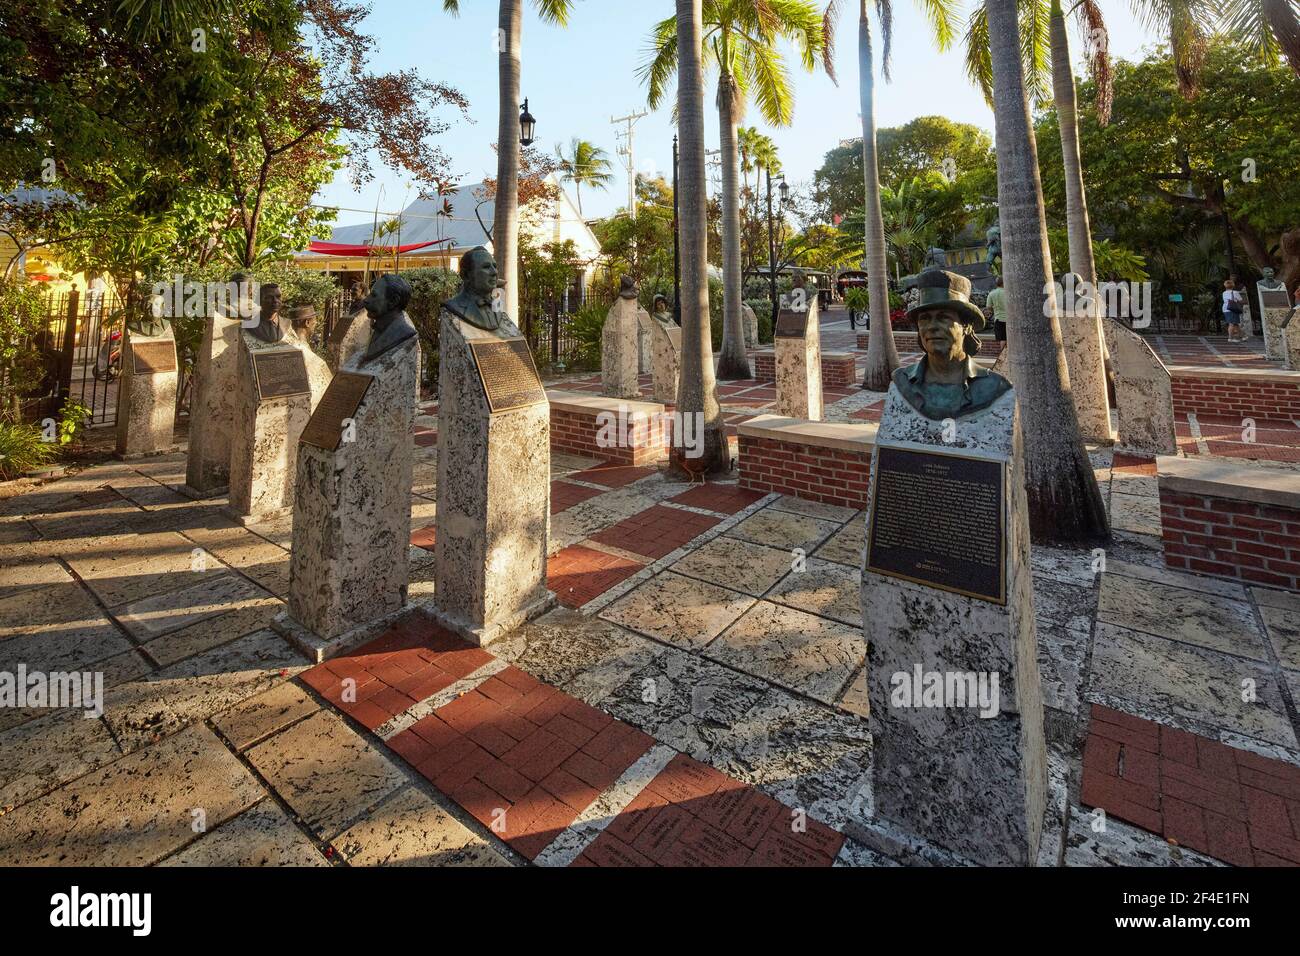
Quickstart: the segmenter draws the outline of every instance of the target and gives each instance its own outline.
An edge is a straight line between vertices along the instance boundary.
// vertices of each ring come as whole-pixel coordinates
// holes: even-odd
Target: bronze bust
[[[918,301],[908,309],[908,316],[915,321],[925,358],[913,365],[899,368],[894,372],[893,383],[903,398],[924,417],[937,421],[969,415],[988,407],[1012,387],[1004,377],[979,367],[971,357],[979,350],[979,341],[975,334],[985,323],[983,312],[969,301],[970,283],[966,277],[934,268],[920,273],[917,278]]]
[[[277,284],[272,283],[261,285],[259,291],[259,301],[256,313],[257,321],[245,330],[255,339],[268,344],[280,343],[284,336],[279,317],[282,304],[281,292]]]
[[[386,274],[376,281],[363,304],[367,314],[371,317],[371,337],[360,364],[365,364],[379,357],[418,334],[417,330],[404,311],[411,300],[412,290],[410,284],[398,275]]]
[[[155,294],[150,284],[143,280],[134,285],[132,306],[128,310],[126,324],[132,334],[142,337],[158,337],[167,334],[169,323],[163,312],[162,302],[164,297]]]
[[[486,331],[502,332],[502,319],[509,319],[504,314],[493,309],[493,294],[497,287],[498,272],[493,256],[485,247],[479,246],[468,251],[460,260],[461,288],[456,296],[444,303],[444,308],[472,326]]]

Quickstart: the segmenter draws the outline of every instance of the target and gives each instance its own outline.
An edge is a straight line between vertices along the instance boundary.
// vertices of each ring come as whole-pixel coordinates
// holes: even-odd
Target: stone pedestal
[[[1276,288],[1267,288],[1262,283],[1257,286],[1261,315],[1261,323],[1266,353],[1270,359],[1282,362],[1287,360],[1286,335],[1281,328],[1291,311],[1286,287],[1280,285]]]
[[[365,640],[375,624],[401,611],[407,600],[413,454],[411,431],[415,411],[416,339],[411,338],[366,364],[358,354],[336,374],[298,445],[288,612],[276,626],[320,660]]]
[[[546,589],[546,569],[550,479],[550,408],[521,332],[499,312],[500,331],[484,331],[443,310],[440,320],[440,347],[435,585],[432,614],[447,628],[476,643],[485,644],[551,607],[555,597]],[[610,323],[619,321],[627,342],[617,358],[636,380],[635,303],[611,311]]]
[[[231,448],[228,514],[246,524],[275,519],[293,509],[299,437],[331,379],[328,365],[290,331],[278,343],[266,343],[243,331],[239,338],[234,418],[231,430]],[[306,378],[278,379],[294,366],[286,361],[300,354]]]
[[[655,401],[670,404],[676,404],[680,366],[681,340],[681,328],[671,323],[664,323],[652,317],[652,369],[653,397]]]
[[[652,327],[655,321],[644,308],[638,308],[637,313],[638,335],[638,370],[640,374],[647,374],[652,372],[653,362],[653,332]]]
[[[805,310],[783,310],[778,316],[774,340],[776,385],[777,396],[776,413],[782,416],[817,421],[823,419],[823,399],[821,375],[821,354],[817,303],[814,297]]]
[[[1071,312],[1061,309],[1058,316],[1071,387],[1071,395],[1078,417],[1081,434],[1085,441],[1106,444],[1112,441],[1107,391],[1104,370],[1103,338],[1100,320],[1084,311]]]
[[[758,323],[757,318],[753,310],[748,304],[742,303],[741,309],[744,343],[747,349],[757,348],[759,344]]]
[[[363,309],[355,314],[340,316],[331,331],[325,347],[327,364],[331,372],[335,372],[349,362],[355,356],[364,352],[369,342],[370,334],[370,323],[368,313]]]
[[[122,358],[122,372],[118,381],[116,455],[122,459],[171,452],[175,447],[173,435],[178,381],[178,355],[172,330],[169,324],[163,335],[150,337],[134,334],[128,327],[124,332]]]
[[[639,397],[638,366],[639,349],[638,340],[638,307],[636,299],[618,296],[607,314],[602,334],[602,392],[605,396],[634,399]]]
[[[231,453],[231,431],[237,403],[240,319],[216,315],[205,326],[195,366],[191,391],[189,432],[185,492],[197,499],[224,493],[229,484]]]
[[[1177,454],[1171,379],[1168,369],[1141,336],[1120,322],[1108,318],[1104,323],[1105,341],[1114,377],[1118,424],[1117,451],[1150,456]]]
[[[1300,371],[1300,320],[1293,316],[1280,330],[1286,349],[1286,364],[1289,369]],[[1300,314],[1299,309],[1296,314]]]
[[[979,864],[1034,865],[1038,851],[1046,801],[1047,780],[1023,465],[1014,391],[1005,393],[988,408],[956,420],[955,441],[944,442],[944,423],[923,418],[891,384],[872,456],[871,491],[861,589],[874,763],[874,829],[942,848]]]

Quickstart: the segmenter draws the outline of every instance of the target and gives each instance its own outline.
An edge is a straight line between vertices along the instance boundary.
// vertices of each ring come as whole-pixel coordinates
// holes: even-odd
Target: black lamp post
[[[790,189],[783,174],[780,178],[779,193],[782,206],[788,205],[790,201]]]
[[[534,141],[535,125],[536,121],[528,109],[528,102],[527,97],[521,107],[520,122],[520,142],[522,146],[527,147],[531,145]]]

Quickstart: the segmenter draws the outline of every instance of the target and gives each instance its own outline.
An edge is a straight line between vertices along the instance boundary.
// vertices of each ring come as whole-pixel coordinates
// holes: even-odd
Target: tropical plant
[[[1300,15],[1296,0],[1225,0],[1221,7],[1221,24],[1229,34],[1242,39],[1248,52],[1269,66],[1274,66],[1283,58],[1296,75],[1300,77]]]
[[[574,137],[570,144],[569,151],[566,155],[562,146],[556,145],[556,153],[563,181],[573,183],[580,216],[582,215],[581,186],[585,185],[604,190],[613,179],[611,162],[606,152],[589,141]]]
[[[521,52],[523,0],[499,0],[497,41],[499,94],[498,111],[496,198],[492,236],[494,254],[504,294],[503,310],[512,318],[518,317],[519,289],[518,260],[519,212],[520,204],[519,175],[521,163],[520,125],[521,93]],[[567,24],[573,0],[534,0],[534,6],[543,21],[563,26]],[[454,15],[460,14],[460,0],[443,0],[443,9]]]
[[[0,422],[0,479],[12,480],[49,463],[56,457],[58,444],[44,440],[42,429],[34,425],[18,422]]]
[[[1082,441],[1077,414],[1065,387],[1069,380],[1053,296],[1043,296],[1051,281],[1050,258],[1035,139],[1024,77],[1017,0],[985,0],[994,97],[995,134],[998,145],[998,202],[1001,227],[1009,341],[1015,342],[1010,358],[1022,424],[1029,523],[1034,540],[1072,542],[1105,540],[1109,536],[1108,519],[1089,457]]]
[[[823,22],[812,0],[702,0],[703,55],[707,66],[718,70],[717,103],[720,127],[723,268],[724,284],[724,334],[717,372],[719,379],[742,379],[751,377],[741,318],[742,289],[739,125],[751,96],[768,124],[788,126],[793,116],[793,94],[783,56],[776,46],[782,40],[792,43],[802,66],[810,72],[826,64]],[[666,98],[668,83],[678,65],[678,19],[672,16],[660,22],[654,30],[649,55],[640,72],[648,88],[648,102],[653,109]]]
[[[45,329],[45,305],[39,288],[22,277],[15,279],[0,278],[0,421],[6,418],[16,422],[19,418],[22,398],[39,384],[45,372],[44,363],[40,348],[40,339]]]

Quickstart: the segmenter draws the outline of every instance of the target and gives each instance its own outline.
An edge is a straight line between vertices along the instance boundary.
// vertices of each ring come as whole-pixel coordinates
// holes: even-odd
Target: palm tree
[[[679,135],[678,181],[679,226],[681,247],[682,347],[677,406],[683,420],[702,425],[702,456],[688,458],[682,442],[674,441],[670,458],[670,473],[679,478],[702,474],[724,473],[730,470],[730,453],[721,406],[718,402],[712,356],[707,273],[707,205],[705,159],[702,44],[703,23],[702,0],[676,0],[677,120]]]
[[[1069,381],[1054,297],[1043,295],[1051,282],[1047,233],[1036,146],[1024,78],[1017,0],[985,0],[994,100],[999,216],[1002,230],[1003,266],[1009,339],[1016,343],[1010,357],[1024,436],[1025,472],[1030,527],[1035,541],[1083,542],[1104,540],[1110,536],[1106,512],[1068,391]]]
[[[614,176],[611,174],[612,164],[606,152],[591,142],[575,137],[571,141],[568,154],[564,153],[562,146],[557,145],[556,152],[563,181],[574,183],[580,217],[582,213],[580,189],[585,184],[592,188],[607,189]]]
[[[1230,33],[1244,39],[1248,51],[1270,65],[1276,65],[1280,55],[1300,77],[1300,17],[1297,13],[1296,0],[1225,0],[1221,7],[1222,23]]]
[[[776,127],[790,125],[793,112],[793,95],[784,61],[774,44],[783,38],[794,44],[805,69],[813,72],[820,63],[825,64],[822,18],[812,0],[702,0],[702,48],[709,64],[718,69],[717,104],[719,113],[722,180],[722,228],[724,299],[723,342],[716,375],[722,380],[751,378],[752,374],[744,343],[742,319],[742,264],[739,198],[739,160],[738,127],[750,95],[754,97],[765,120]],[[657,24],[651,42],[650,55],[640,72],[648,87],[648,103],[654,109],[664,101],[668,81],[678,66],[678,18],[670,17]]]
[[[858,37],[859,88],[865,196],[864,209],[864,267],[868,274],[870,334],[862,386],[875,391],[887,391],[893,373],[900,363],[890,324],[886,241],[881,202],[874,111],[874,58],[868,0],[859,0]],[[957,2],[953,0],[920,0],[920,7],[933,29],[939,50],[947,49],[955,35]],[[888,82],[893,27],[891,0],[874,0],[882,41],[882,76]],[[838,0],[832,0],[826,11],[827,23],[837,15]]]
[[[520,55],[523,11],[522,0],[499,0],[498,41],[499,114],[498,119],[496,192],[492,242],[500,280],[504,286],[504,310],[514,321],[522,321],[518,313],[518,188],[521,146],[519,121],[521,100],[520,89],[521,64]],[[542,20],[562,26],[566,25],[573,0],[532,0]],[[453,15],[459,15],[460,0],[443,0],[443,9]]]

